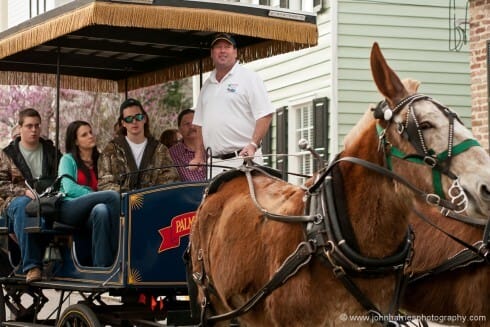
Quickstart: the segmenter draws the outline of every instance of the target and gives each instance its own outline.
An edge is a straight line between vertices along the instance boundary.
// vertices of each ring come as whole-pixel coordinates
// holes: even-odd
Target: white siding
[[[247,67],[257,72],[263,79],[269,92],[270,97],[273,104],[276,108],[289,105],[291,101],[295,102],[297,98],[303,98],[307,93],[314,94],[318,97],[330,96],[329,92],[330,78],[330,32],[329,22],[326,15],[318,17],[319,32],[320,34],[318,46],[272,57],[246,64]]]
[[[5,30],[8,26],[8,4],[6,0],[0,0],[0,31],[1,31]]]
[[[372,80],[369,64],[370,49],[374,41],[378,42],[389,63],[402,78],[413,78],[422,81],[420,91],[433,96],[459,113],[468,125],[471,116],[470,99],[470,74],[468,45],[463,45],[461,52],[449,51],[449,9],[447,0],[426,1],[422,0],[341,0],[328,2],[331,6],[317,17],[319,32],[319,46],[250,63],[246,65],[260,74],[264,80],[272,101],[275,107],[292,106],[315,97],[330,97],[330,122],[331,152],[335,152],[342,147],[343,138],[370,105],[381,99]],[[455,14],[457,18],[465,18],[464,3],[460,2]],[[331,17],[334,5],[338,13],[335,18]],[[333,73],[332,69],[337,69],[337,74]],[[290,151],[294,145],[290,143]]]
[[[275,108],[288,106],[288,153],[293,154],[301,154],[297,145],[299,135],[295,132],[299,124],[297,111],[306,106],[311,107],[313,99],[326,97],[331,98],[332,67],[331,62],[331,23],[329,14],[322,14],[317,17],[317,21],[319,33],[319,40],[317,46],[261,60],[246,64],[247,67],[255,71],[263,78],[271,100]],[[306,167],[300,157],[288,157],[288,170],[299,172]]]
[[[29,2],[25,1],[22,1],[8,0],[8,26],[9,28],[19,24],[28,19],[29,19]]]
[[[22,0],[24,1],[16,0],[0,0],[0,10],[4,10],[2,6],[6,4],[6,8],[7,22],[6,26],[0,25],[0,30],[1,30],[15,26],[33,17],[72,1],[74,0]],[[3,13],[0,13],[0,19],[4,20],[2,18]],[[43,6],[46,1],[46,7]]]
[[[339,86],[338,99],[338,118],[337,122],[341,147],[341,140],[371,103],[375,103],[381,99],[372,80],[369,64],[370,49],[374,41],[378,42],[390,66],[403,78],[415,78],[423,83],[418,91],[432,96],[457,111],[469,125],[471,115],[470,100],[470,74],[468,45],[464,45],[460,52],[449,51],[449,9],[447,0],[406,0],[402,1],[382,0],[371,1],[341,0],[338,6],[338,82]],[[460,2],[455,14],[459,18],[465,18],[464,2]]]

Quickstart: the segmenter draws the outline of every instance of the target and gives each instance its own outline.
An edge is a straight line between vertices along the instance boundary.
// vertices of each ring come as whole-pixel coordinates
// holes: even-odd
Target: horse
[[[448,115],[439,103],[429,97],[409,92],[398,76],[388,65],[378,45],[373,43],[370,60],[373,79],[386,104],[367,111],[348,135],[349,142],[335,160],[316,174],[307,184],[300,186],[290,184],[251,165],[218,176],[209,185],[192,223],[189,248],[189,285],[191,297],[199,304],[201,325],[223,325],[228,319],[237,318],[241,326],[336,326],[369,325],[376,321],[385,323],[389,314],[397,312],[398,298],[403,288],[403,273],[410,262],[412,235],[408,228],[408,217],[415,199],[422,198],[435,205],[456,206],[432,193],[431,170],[421,168],[406,160],[392,160],[389,170],[384,168],[387,148],[394,146],[410,154],[419,147],[420,138],[407,137],[405,131],[415,129],[427,147],[441,151],[448,147]],[[475,208],[482,204],[472,176],[467,169],[480,172],[486,168],[471,156],[474,150],[460,152],[451,162],[451,169],[460,173],[460,182],[475,196],[467,198]],[[444,195],[449,198],[450,177],[441,174]],[[454,127],[454,139],[467,138],[467,131]],[[485,174],[478,179],[490,188],[490,174]]]
[[[488,300],[488,291],[490,287],[490,268],[488,254],[486,260],[482,256],[488,249],[488,244],[484,244],[484,227],[489,224],[490,207],[484,201],[481,206],[468,208],[465,217],[443,214],[437,209],[418,201],[414,204],[416,209],[409,214],[409,221],[415,233],[413,260],[406,272],[412,276],[403,298],[402,307],[412,313],[422,314],[426,317],[432,317],[439,322],[463,324],[467,326],[490,326],[490,304]],[[480,189],[480,193],[476,195],[476,199],[483,198],[488,202],[490,191],[485,183],[487,173],[483,170],[476,170],[468,169],[468,173],[475,175],[471,180],[478,184],[469,189]],[[483,148],[478,146],[468,149],[479,166],[489,167],[490,163],[488,154]],[[412,93],[416,93],[421,83],[414,80],[403,80],[404,86]],[[474,253],[458,240],[475,247],[482,254]],[[472,136],[467,132],[465,137],[453,142],[460,143]],[[457,165],[453,168],[456,175],[463,174],[457,170]],[[478,175],[484,175],[480,182]],[[455,128],[463,128],[461,124]],[[477,320],[470,321],[470,317]]]
[[[488,253],[485,261],[465,246],[452,239],[450,235],[480,249],[484,231],[481,226],[460,221],[447,217],[434,208],[428,208],[421,204],[417,204],[418,210],[437,226],[443,229],[443,232],[434,227],[414,214],[410,214],[410,221],[416,234],[414,245],[414,257],[408,273],[414,276],[408,284],[402,303],[403,308],[412,313],[423,314],[427,317],[435,317],[440,323],[455,323],[459,325],[475,327],[490,327],[490,305],[489,301],[490,279],[490,269]],[[458,259],[463,258],[461,263]]]
[[[489,301],[490,279],[490,268],[488,256],[486,262],[475,255],[468,256],[471,252],[463,245],[421,219],[415,214],[410,214],[410,220],[415,234],[413,262],[407,272],[415,277],[409,282],[401,304],[404,309],[415,314],[422,314],[429,318],[434,316],[439,323],[454,323],[460,326],[482,327],[490,325],[490,305]],[[449,234],[471,245],[482,240],[484,228],[446,217],[434,208],[428,208],[422,204],[417,204],[418,210],[432,222]],[[467,257],[461,262],[456,262],[455,266],[450,264],[451,260],[464,253]]]

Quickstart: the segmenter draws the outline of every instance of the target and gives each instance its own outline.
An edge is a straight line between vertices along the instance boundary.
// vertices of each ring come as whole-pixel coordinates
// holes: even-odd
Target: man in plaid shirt
[[[197,131],[195,127],[192,123],[194,116],[194,110],[190,109],[186,109],[178,114],[178,125],[179,131],[183,137],[178,143],[170,147],[169,151],[173,161],[176,165],[180,165],[177,168],[179,174],[182,181],[201,181],[206,180],[206,171],[205,167],[199,167],[199,169],[189,169],[188,165],[195,155],[197,145]]]

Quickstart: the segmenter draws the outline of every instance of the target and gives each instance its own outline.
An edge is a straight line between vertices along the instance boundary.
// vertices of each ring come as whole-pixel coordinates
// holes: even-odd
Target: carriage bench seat
[[[24,230],[28,233],[32,233],[55,234],[72,234],[78,230],[78,227],[70,225],[55,221],[50,223],[46,222],[43,218],[33,217],[27,217],[27,221]]]

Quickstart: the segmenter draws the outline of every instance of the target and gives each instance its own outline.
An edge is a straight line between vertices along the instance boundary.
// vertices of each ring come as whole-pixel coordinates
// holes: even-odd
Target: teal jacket
[[[64,154],[61,158],[59,163],[58,172],[58,176],[65,174],[70,175],[74,180],[67,178],[63,178],[61,182],[61,190],[65,195],[64,199],[68,200],[76,198],[92,192],[94,191],[90,187],[81,185],[75,182],[77,179],[78,173],[77,175],[78,170],[76,162],[72,154]]]

